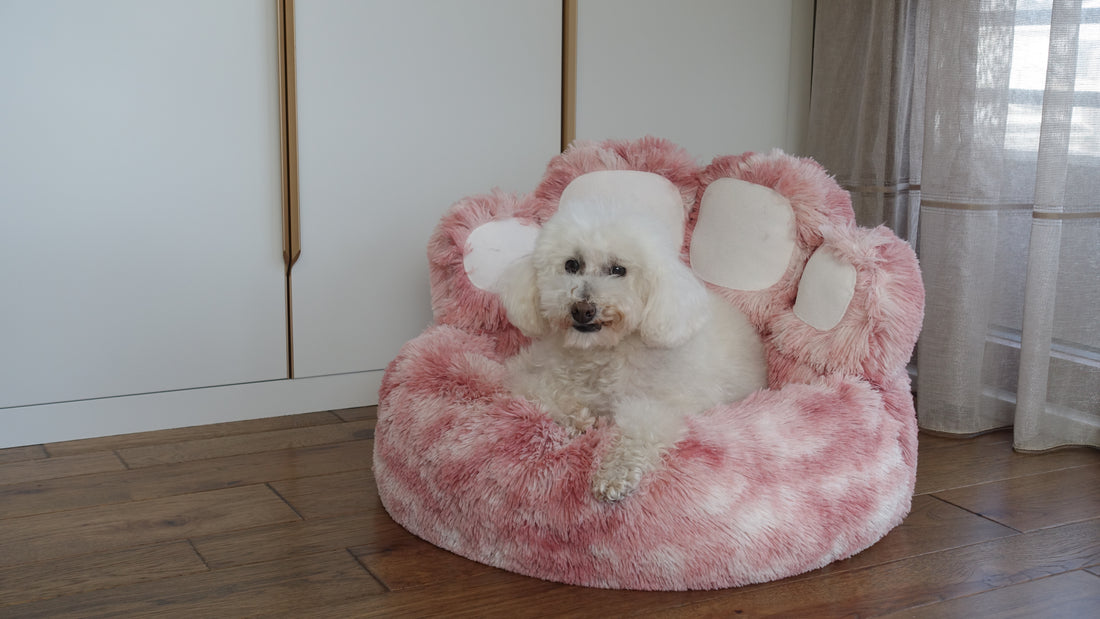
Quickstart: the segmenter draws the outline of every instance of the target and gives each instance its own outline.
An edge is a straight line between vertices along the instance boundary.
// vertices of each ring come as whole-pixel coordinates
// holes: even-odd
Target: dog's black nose
[[[574,322],[578,324],[586,324],[591,322],[595,317],[597,313],[597,307],[593,304],[587,301],[579,301],[572,306],[571,313]]]

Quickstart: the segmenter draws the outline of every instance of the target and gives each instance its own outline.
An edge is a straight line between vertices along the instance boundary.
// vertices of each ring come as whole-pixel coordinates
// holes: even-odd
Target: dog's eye
[[[612,265],[610,269],[610,274],[617,277],[621,277],[625,276],[627,272],[626,268],[620,265]]]
[[[571,274],[578,273],[581,269],[581,264],[578,260],[574,259],[570,259],[565,262],[564,267],[566,271]]]

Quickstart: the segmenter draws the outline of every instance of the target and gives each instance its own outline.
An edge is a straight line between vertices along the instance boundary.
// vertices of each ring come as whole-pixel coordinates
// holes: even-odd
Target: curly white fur
[[[680,258],[682,230],[670,229],[666,222],[626,205],[603,200],[575,203],[561,210],[543,226],[531,255],[511,266],[502,279],[502,298],[510,321],[536,341],[509,362],[509,389],[542,405],[553,419],[575,433],[583,432],[600,418],[611,419],[620,431],[613,448],[603,459],[591,486],[595,495],[602,500],[618,501],[636,489],[645,473],[659,465],[663,452],[680,438],[685,416],[742,398],[766,384],[766,370],[760,337],[742,314],[705,288]]]

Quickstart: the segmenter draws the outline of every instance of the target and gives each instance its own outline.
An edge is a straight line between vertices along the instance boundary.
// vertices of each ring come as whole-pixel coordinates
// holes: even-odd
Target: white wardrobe
[[[302,254],[287,280],[282,255],[282,200],[276,4],[273,0],[95,0],[0,0],[0,363],[0,447],[375,403],[382,370],[403,343],[431,323],[425,245],[435,221],[455,199],[498,186],[511,190],[531,189],[560,145],[561,1],[552,0],[349,2],[311,0],[295,4],[301,239]],[[294,379],[289,378],[288,333],[294,337]]]
[[[7,2],[0,3],[0,224],[0,330],[0,410],[2,443],[22,435],[36,411],[11,408],[285,378],[287,373],[285,285],[280,264],[281,238],[278,111],[273,3],[259,2]]]
[[[798,150],[808,93],[812,0],[684,0],[565,0],[298,0],[292,4],[297,186],[301,255],[287,276],[283,258],[284,180],[277,25],[284,6],[275,0],[0,0],[0,447],[374,404],[385,365],[431,321],[425,242],[445,208],[466,195],[492,190],[531,191],[561,144],[564,6],[576,14],[576,138],[667,136],[700,157],[778,146]]]
[[[560,151],[561,2],[549,0],[346,2],[302,0],[296,3],[299,157],[303,255],[292,271],[295,376],[306,377],[385,368],[405,342],[430,325],[431,319],[425,245],[443,210],[467,194],[486,193],[496,186],[521,193],[535,188],[548,160]]]

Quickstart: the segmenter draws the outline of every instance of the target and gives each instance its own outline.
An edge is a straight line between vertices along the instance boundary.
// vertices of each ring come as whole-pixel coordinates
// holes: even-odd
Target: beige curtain
[[[1036,451],[1067,445],[1100,445],[1100,0],[817,0],[809,151],[850,190],[861,225],[887,224],[918,248],[927,296],[925,321],[916,356],[918,419],[924,429],[965,435],[1012,426],[1017,450]]]

